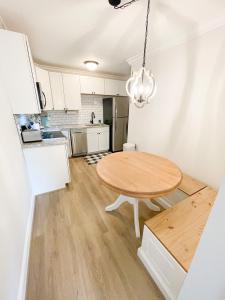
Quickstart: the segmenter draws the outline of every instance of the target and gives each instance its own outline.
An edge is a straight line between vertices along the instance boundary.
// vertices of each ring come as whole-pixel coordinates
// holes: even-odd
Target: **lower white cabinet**
[[[98,138],[99,147],[99,151],[105,151],[103,150],[108,151],[109,149],[109,128],[106,132],[106,130],[99,133]]]
[[[186,272],[173,257],[161,243],[148,228],[147,226],[144,226],[144,230],[141,247],[138,250],[138,255],[153,279],[167,300],[176,300],[178,296],[180,290],[186,276]]]
[[[96,152],[107,151],[109,150],[109,127],[107,126],[104,127],[94,128],[88,128],[87,131],[87,149],[88,153],[92,153]]]
[[[33,195],[36,195],[45,193],[59,189],[64,188],[66,184],[70,182],[70,174],[67,153],[67,144],[59,144],[57,145],[47,145],[39,147],[31,147],[23,149],[29,177],[32,188]]]

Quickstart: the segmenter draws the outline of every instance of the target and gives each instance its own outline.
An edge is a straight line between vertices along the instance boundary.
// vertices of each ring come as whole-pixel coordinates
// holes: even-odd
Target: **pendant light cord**
[[[148,25],[149,21],[150,5],[150,0],[148,0],[147,13],[146,17],[145,30],[145,38],[144,45],[143,60],[142,67],[145,67],[146,61],[146,51],[147,47],[148,35]]]
[[[143,58],[142,67],[145,67],[146,61],[146,54],[148,38],[148,25],[149,21],[150,7],[150,0],[148,0],[147,11],[145,26],[145,36],[144,47]],[[138,1],[140,0],[131,0],[123,4],[118,6],[114,6],[114,9],[123,9],[129,6],[133,3]]]
[[[124,4],[118,6],[114,6],[114,9],[123,9],[129,6],[133,3],[138,1],[140,0],[131,0],[129,1]]]

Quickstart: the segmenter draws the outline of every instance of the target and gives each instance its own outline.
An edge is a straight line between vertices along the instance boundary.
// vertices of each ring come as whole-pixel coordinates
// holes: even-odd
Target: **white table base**
[[[136,237],[139,238],[140,236],[139,215],[139,201],[141,201],[145,203],[148,207],[150,209],[154,211],[160,211],[160,207],[152,203],[152,201],[148,199],[141,199],[133,198],[128,196],[122,195],[120,195],[116,200],[115,202],[105,208],[105,211],[109,212],[115,210],[120,207],[123,203],[127,202],[133,205],[134,213],[134,221]]]

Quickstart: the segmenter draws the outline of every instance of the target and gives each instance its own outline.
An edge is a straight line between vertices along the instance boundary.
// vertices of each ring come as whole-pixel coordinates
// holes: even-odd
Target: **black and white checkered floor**
[[[88,165],[97,164],[97,162],[107,155],[112,153],[110,152],[103,152],[105,153],[101,153],[89,155],[85,156],[84,159],[88,164]]]

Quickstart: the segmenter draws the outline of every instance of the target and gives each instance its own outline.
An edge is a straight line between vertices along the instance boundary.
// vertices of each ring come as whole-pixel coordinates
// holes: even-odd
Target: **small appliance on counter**
[[[39,142],[42,141],[42,134],[40,130],[32,129],[26,129],[21,132],[22,140],[25,143],[35,142]]]

